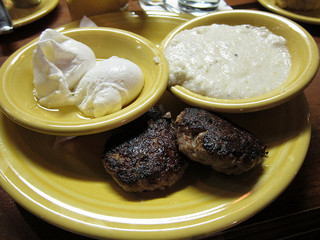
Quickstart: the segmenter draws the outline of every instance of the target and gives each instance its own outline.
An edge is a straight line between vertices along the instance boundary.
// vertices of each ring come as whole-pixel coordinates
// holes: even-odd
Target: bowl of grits
[[[24,127],[43,133],[57,135],[83,135],[96,133],[109,130],[125,124],[140,116],[156,103],[166,89],[168,78],[168,64],[162,52],[152,42],[141,36],[128,31],[111,28],[95,27],[91,28],[75,28],[61,32],[47,28],[39,37],[15,52],[2,66],[0,70],[0,103],[1,109],[10,119]]]
[[[319,67],[318,47],[311,35],[304,29],[294,22],[281,16],[266,12],[251,10],[235,10],[209,14],[193,19],[181,25],[168,34],[161,43],[160,48],[169,62],[169,80],[168,87],[173,94],[188,104],[211,110],[223,112],[251,112],[274,107],[291,99],[303,91],[313,79]]]

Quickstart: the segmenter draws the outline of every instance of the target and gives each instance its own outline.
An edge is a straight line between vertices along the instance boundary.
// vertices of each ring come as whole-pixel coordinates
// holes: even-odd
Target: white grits
[[[205,96],[226,99],[242,99],[261,95],[273,90],[282,84],[286,79],[289,73],[291,66],[291,60],[289,52],[286,46],[286,40],[282,37],[274,34],[264,27],[256,27],[249,25],[241,25],[233,26],[221,24],[212,24],[214,25],[197,27],[190,30],[185,30],[177,34],[170,42],[164,51],[166,57],[169,63],[170,74],[169,85],[180,85],[192,91]]]

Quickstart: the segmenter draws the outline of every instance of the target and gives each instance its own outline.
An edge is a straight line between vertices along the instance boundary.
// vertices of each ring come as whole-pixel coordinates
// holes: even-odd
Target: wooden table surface
[[[224,231],[209,239],[306,239],[320,239],[320,127],[320,73],[319,71],[314,80],[304,92],[308,101],[311,115],[312,134],[310,147],[303,165],[295,178],[286,190],[272,203],[263,210],[248,220],[230,229]],[[48,240],[52,239],[67,240],[84,240],[88,238],[70,233],[49,224],[31,214],[20,206],[0,187],[0,240],[40,240],[44,239]],[[7,35],[0,35],[0,66],[15,51],[34,38],[39,36],[41,32],[47,28],[56,28],[71,21],[65,0],[61,0],[56,8],[46,16],[37,21],[22,27],[15,29],[14,32]],[[226,2],[235,9],[256,9],[267,11],[256,0],[230,0]],[[300,23],[304,28],[310,32],[319,46],[320,44],[320,26]],[[139,10],[139,5],[136,0],[131,0],[129,10]]]

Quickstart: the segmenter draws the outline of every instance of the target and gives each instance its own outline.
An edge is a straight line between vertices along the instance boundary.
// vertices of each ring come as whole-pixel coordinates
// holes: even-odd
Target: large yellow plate
[[[276,0],[258,0],[259,3],[263,6],[269,10],[273,12],[287,17],[297,21],[314,24],[320,24],[320,8],[315,10],[307,11],[303,11],[293,10],[283,9],[276,5]]]
[[[224,115],[241,126],[253,132],[267,144],[269,153],[261,167],[241,176],[233,177],[217,173],[208,168],[195,164],[191,165],[179,183],[167,191],[137,194],[124,193],[104,170],[100,159],[104,143],[111,133],[107,132],[95,135],[83,136],[58,144],[57,137],[34,132],[17,125],[1,114],[0,119],[0,182],[2,187],[21,205],[32,213],[57,226],[76,233],[96,238],[125,239],[176,239],[206,236],[230,227],[247,219],[265,207],[285,189],[295,176],[304,160],[309,144],[311,131],[310,127],[308,106],[304,95],[300,95],[287,103],[268,110],[244,114],[228,114]],[[181,22],[181,17],[162,17],[155,19],[151,16],[144,16],[144,21],[150,28],[144,28],[145,35],[151,36],[168,31],[170,27]],[[186,106],[167,91],[158,104],[161,109],[172,111],[174,116]],[[99,20],[116,25],[106,14]],[[157,27],[153,28],[151,22],[156,22]],[[161,38],[154,41],[160,42]]]
[[[13,24],[14,28],[15,28],[28,24],[37,20],[41,18],[49,13],[56,7],[59,2],[59,0],[41,0],[40,4],[34,7],[28,8],[15,8],[10,0],[4,0],[4,4],[8,11],[12,19]]]
[[[136,33],[143,36],[158,45],[169,32],[179,25],[194,17],[193,15],[182,14],[178,15],[173,13],[162,11],[140,11],[136,12],[117,12],[94,16],[89,18],[98,26],[119,28]],[[59,28],[56,30],[61,31],[70,28],[79,27],[79,21],[74,21]]]

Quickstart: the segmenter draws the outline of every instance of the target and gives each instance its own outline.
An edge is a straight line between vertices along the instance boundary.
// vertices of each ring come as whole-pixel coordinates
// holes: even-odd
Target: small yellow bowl
[[[168,79],[168,64],[162,52],[150,41],[136,34],[127,31],[110,28],[90,28],[72,29],[62,32],[62,33],[89,46],[95,54],[97,59],[104,59],[114,56],[125,58],[135,63],[142,69],[144,76],[144,86],[139,96],[130,104],[119,111],[102,117],[94,118],[88,118],[82,115],[76,107],[65,107],[57,109],[47,109],[39,105],[33,93],[33,68],[32,61],[33,55],[38,39],[36,39],[20,49],[10,56],[0,69],[0,106],[2,110],[10,119],[23,126],[32,130],[48,134],[59,135],[81,135],[97,133],[115,128],[125,124],[135,119],[144,113],[157,102],[167,87]]]
[[[168,34],[165,39],[161,42],[160,49],[164,50],[173,37],[180,32],[186,29],[191,29],[195,27],[216,24],[238,25],[245,24],[249,24],[255,26],[264,26],[275,34],[283,37],[286,39],[289,52],[291,56],[292,67],[286,80],[282,85],[272,91],[260,96],[243,99],[222,99],[207,97],[194,93],[179,85],[171,86],[170,91],[185,102],[191,105],[201,107],[210,110],[222,112],[251,112],[265,109],[273,107],[290,100],[304,90],[313,79],[317,72],[319,65],[319,53],[317,45],[311,35],[303,28],[294,22],[278,15],[261,11],[249,10],[235,10],[231,11],[217,12],[193,19],[181,25]]]

